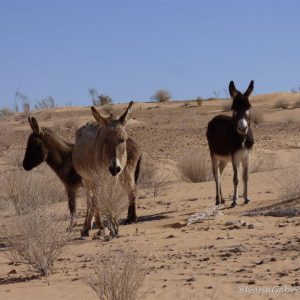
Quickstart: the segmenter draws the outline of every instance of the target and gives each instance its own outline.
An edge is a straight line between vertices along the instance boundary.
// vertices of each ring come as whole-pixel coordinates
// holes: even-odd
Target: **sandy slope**
[[[24,266],[12,266],[5,255],[6,249],[0,249],[0,299],[97,299],[81,280],[90,272],[94,257],[106,249],[113,251],[123,247],[131,247],[143,257],[149,270],[143,289],[148,292],[143,299],[241,299],[295,299],[300,296],[294,293],[238,294],[239,286],[252,288],[281,286],[288,288],[300,284],[300,217],[242,216],[242,213],[252,209],[265,207],[277,203],[280,191],[280,182],[290,166],[300,165],[300,109],[273,109],[274,103],[280,99],[285,99],[291,108],[300,97],[296,94],[277,93],[268,95],[260,95],[253,97],[253,106],[264,114],[265,122],[253,127],[256,143],[252,161],[261,165],[267,161],[269,165],[250,175],[250,195],[253,202],[247,206],[243,205],[241,199],[237,208],[230,209],[230,195],[232,195],[232,172],[228,166],[223,181],[224,193],[228,201],[214,220],[207,220],[201,223],[185,226],[188,216],[196,212],[201,211],[214,204],[214,181],[202,183],[184,183],[172,172],[174,181],[169,187],[165,196],[155,198],[141,197],[138,212],[141,220],[135,225],[121,226],[121,237],[109,242],[102,242],[89,238],[82,241],[75,238],[79,236],[85,210],[84,199],[80,198],[81,204],[79,208],[80,221],[74,233],[74,238],[56,265],[55,273],[49,277],[50,286],[44,279],[34,279],[24,282],[14,283],[14,278],[23,281],[34,273],[28,272]],[[134,119],[128,127],[129,134],[140,144],[147,159],[155,159],[164,170],[175,170],[178,159],[185,153],[197,153],[208,156],[205,135],[207,122],[215,115],[223,111],[224,101],[210,101],[199,107],[194,102],[179,102],[159,105],[152,103],[137,103],[134,113]],[[78,126],[91,119],[89,109],[76,107],[42,111],[34,114],[44,126],[58,126],[66,138],[73,139],[75,129],[68,129],[64,125],[71,117]],[[7,121],[1,121],[1,141],[9,138],[12,144],[9,148],[1,147],[0,166],[2,172],[10,167],[7,163],[9,150],[17,148],[24,149],[29,129],[24,117],[16,116]],[[67,212],[67,203],[60,203],[61,209]],[[126,105],[116,105],[116,111],[120,112]],[[17,270],[17,274],[7,275],[13,269]],[[144,193],[140,189],[139,193],[142,197]],[[13,136],[6,134],[13,132]],[[93,230],[91,236],[97,231]]]

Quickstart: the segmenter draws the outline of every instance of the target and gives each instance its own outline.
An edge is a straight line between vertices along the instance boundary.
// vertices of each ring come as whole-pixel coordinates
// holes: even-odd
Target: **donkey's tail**
[[[137,184],[140,173],[141,163],[142,157],[141,155],[137,163],[135,170],[134,179],[135,177],[135,184]]]

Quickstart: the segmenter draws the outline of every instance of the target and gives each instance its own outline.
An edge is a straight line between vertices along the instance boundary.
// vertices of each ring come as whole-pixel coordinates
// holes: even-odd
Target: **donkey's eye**
[[[125,142],[125,139],[119,139],[119,143],[121,144]]]

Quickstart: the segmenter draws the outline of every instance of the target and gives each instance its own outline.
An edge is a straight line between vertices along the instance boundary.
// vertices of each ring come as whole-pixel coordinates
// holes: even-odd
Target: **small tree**
[[[101,94],[102,95],[98,96],[98,100],[99,104],[103,106],[103,105],[112,104],[113,101],[112,101],[111,97],[107,95]]]
[[[98,106],[99,105],[98,102],[98,93],[96,89],[92,88],[91,87],[88,91],[92,99],[92,102],[94,106]]]
[[[161,89],[157,90],[151,98],[153,100],[159,102],[167,102],[171,100],[171,95],[169,91],[165,89]]]

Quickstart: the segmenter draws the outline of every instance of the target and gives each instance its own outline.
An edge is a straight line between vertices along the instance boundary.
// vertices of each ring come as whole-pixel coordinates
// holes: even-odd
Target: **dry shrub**
[[[263,115],[258,109],[252,108],[250,111],[250,118],[252,122],[256,125],[258,125],[264,122],[264,118]]]
[[[123,187],[121,182],[119,176],[114,177],[110,175],[101,174],[93,177],[97,180],[95,180],[95,187],[93,190],[93,194],[95,198],[95,202],[96,207],[100,212],[102,217],[104,217],[107,221],[108,227],[110,231],[110,235],[113,237],[118,236],[119,230],[119,226],[122,216],[126,211],[128,207],[128,201],[127,194]]]
[[[19,149],[16,149],[9,151],[7,155],[8,160],[10,164],[11,165],[21,170],[23,167],[23,163],[24,151],[23,151]]]
[[[132,251],[127,250],[116,253],[108,252],[104,253],[98,258],[94,264],[93,271],[94,271],[85,281],[88,286],[93,290],[100,300],[128,300],[143,299],[143,296],[139,291],[146,276],[146,267],[140,258]]]
[[[280,174],[280,178],[278,179],[280,190],[280,198],[282,201],[286,201],[299,200],[299,204],[300,202],[300,184],[299,186],[300,180],[300,168],[291,168],[284,172],[284,174]]]
[[[74,118],[70,118],[66,120],[65,121],[62,125],[66,128],[71,129],[76,129],[78,126],[78,120]]]
[[[185,154],[179,161],[177,165],[181,173],[181,176],[183,180],[195,183],[208,181],[211,179],[212,175],[211,166],[211,162],[209,158],[206,154],[191,153],[189,154]]]
[[[274,108],[287,109],[288,107],[288,103],[287,101],[283,99],[280,99],[276,101],[274,105]]]
[[[145,187],[151,184],[153,178],[155,174],[155,169],[156,171],[157,167],[154,161],[149,159],[145,157],[143,157],[141,164],[139,177],[138,182],[138,183],[141,187]]]
[[[157,164],[153,161],[152,160],[143,158],[141,165],[141,169],[138,182],[139,185],[143,190],[147,196],[154,197],[164,196],[169,188],[171,183],[168,175],[161,170]]]
[[[70,237],[67,231],[68,222],[61,217],[57,217],[57,212],[53,212],[49,210],[35,210],[29,214],[12,218],[1,227],[2,232],[7,242],[7,246],[9,247],[8,258],[16,263],[23,263],[37,271],[40,275],[45,276],[49,275],[53,267],[54,262],[57,259],[68,242]]]
[[[169,102],[171,99],[171,95],[169,91],[165,89],[161,89],[157,90],[151,98],[153,100],[159,102]]]
[[[109,115],[113,113],[113,105],[111,104],[106,104],[102,107],[102,111],[103,111],[108,114],[109,114]]]
[[[300,100],[298,100],[294,103],[293,108],[300,108]]]
[[[272,153],[261,153],[259,154],[254,152],[251,156],[250,159],[250,173],[255,173],[268,171],[267,172],[274,170],[279,167],[276,162],[278,161],[278,158],[276,154]]]
[[[204,100],[202,99],[204,98],[198,97],[197,97],[195,101],[196,101],[197,104],[200,108],[202,105]]]
[[[0,119],[4,117],[10,116],[14,114],[14,112],[10,109],[6,107],[4,107],[0,109]]]
[[[224,112],[228,112],[231,111],[232,101],[228,101],[224,104],[223,105],[223,110]]]
[[[165,196],[166,195],[168,190],[170,187],[171,182],[168,175],[163,172],[162,170],[158,169],[155,172],[153,177],[149,184],[148,188],[146,189],[144,189],[144,191],[148,196],[155,197]]]
[[[57,180],[52,180],[47,176],[35,171],[27,172],[19,170],[11,171],[5,174],[1,178],[2,194],[0,197],[6,202],[12,205],[15,214],[19,215],[28,213],[37,208],[65,200],[65,193],[62,187],[60,188]]]

